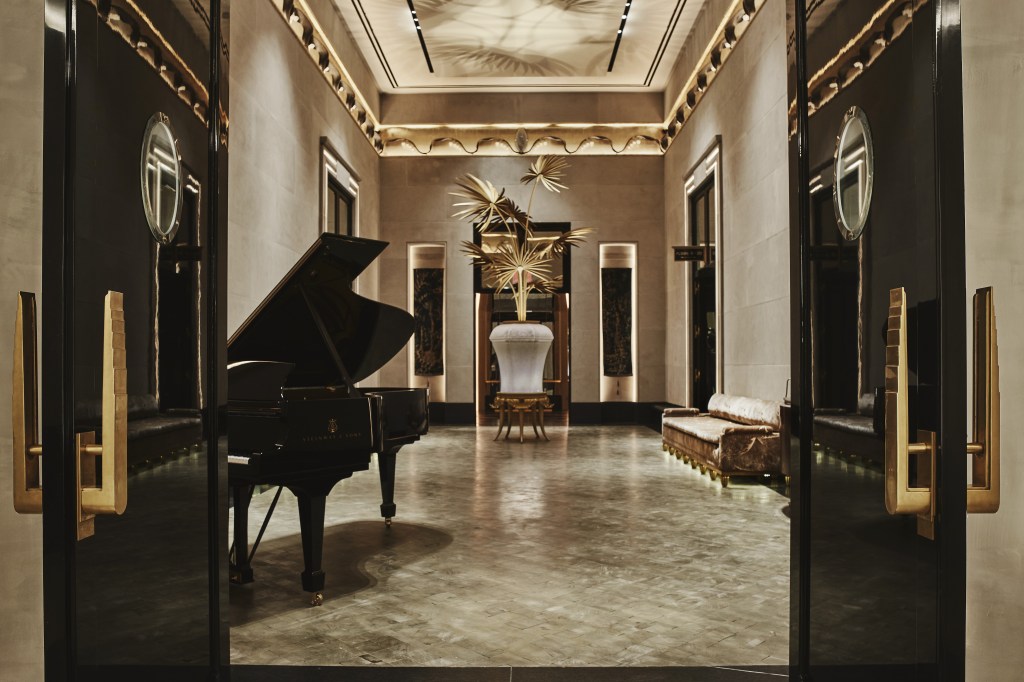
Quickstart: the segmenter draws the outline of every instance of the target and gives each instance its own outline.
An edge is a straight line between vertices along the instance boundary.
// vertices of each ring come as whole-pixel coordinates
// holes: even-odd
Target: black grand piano
[[[325,575],[321,567],[326,497],[337,482],[369,467],[372,454],[377,452],[383,502],[379,507],[388,527],[395,513],[394,488],[396,454],[402,446],[416,441],[428,431],[427,390],[420,388],[357,388],[355,384],[372,374],[399,352],[413,333],[413,318],[403,310],[361,297],[352,291],[353,280],[388,246],[386,242],[324,233],[228,341],[228,397],[229,479],[234,501],[234,542],[230,571],[231,581],[244,584],[253,580],[248,539],[248,508],[255,486],[267,484],[288,487],[298,498],[304,566],[301,576],[303,589],[313,594],[313,604],[322,603]]]

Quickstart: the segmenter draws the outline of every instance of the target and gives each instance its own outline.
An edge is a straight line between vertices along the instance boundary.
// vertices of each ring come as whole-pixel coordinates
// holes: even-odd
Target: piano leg
[[[229,567],[229,575],[231,582],[238,584],[250,583],[254,581],[253,572],[249,560],[248,535],[248,510],[254,490],[254,486],[246,484],[233,485],[234,512],[233,525],[235,560]]]
[[[322,590],[325,584],[325,574],[322,568],[323,542],[326,500],[326,494],[309,494],[293,490],[297,494],[305,571],[301,575],[303,589],[308,592],[316,593],[313,598],[313,605],[321,605],[323,600]]]
[[[390,527],[392,523],[392,518],[396,513],[397,508],[394,502],[394,487],[396,468],[396,458],[399,447],[389,449],[382,453],[378,454],[378,462],[382,495],[381,513],[385,521],[386,526]]]

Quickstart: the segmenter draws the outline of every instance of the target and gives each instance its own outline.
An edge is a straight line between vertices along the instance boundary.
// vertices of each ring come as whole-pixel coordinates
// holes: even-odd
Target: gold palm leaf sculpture
[[[539,156],[530,166],[520,183],[531,187],[527,209],[523,210],[502,190],[470,173],[458,178],[456,184],[459,189],[451,194],[459,199],[454,217],[472,222],[482,235],[498,235],[502,237],[495,247],[488,248],[470,241],[462,241],[462,250],[493,283],[496,290],[511,289],[515,301],[518,321],[526,321],[528,295],[532,292],[553,293],[562,286],[562,277],[552,275],[552,261],[571,247],[583,244],[591,229],[584,227],[572,229],[552,239],[535,239],[530,214],[538,185],[555,194],[568,187],[561,181],[568,164],[562,156]]]

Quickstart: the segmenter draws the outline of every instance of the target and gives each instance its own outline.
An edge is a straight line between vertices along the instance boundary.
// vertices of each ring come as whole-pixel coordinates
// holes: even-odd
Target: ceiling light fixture
[[[409,9],[414,26],[426,63],[429,72],[434,74],[434,71],[427,47],[418,15],[414,5],[413,0],[407,0],[407,5]]]
[[[612,51],[608,65],[607,72],[612,72],[620,45],[622,37],[626,24],[631,6],[631,0],[627,0],[624,6]]]

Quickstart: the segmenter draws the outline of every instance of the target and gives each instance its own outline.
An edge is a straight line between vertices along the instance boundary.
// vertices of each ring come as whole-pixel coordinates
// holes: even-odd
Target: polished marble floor
[[[300,586],[301,550],[294,498],[285,490],[254,561],[255,583],[230,590],[231,652],[234,663],[369,666],[784,666],[788,656],[789,522],[784,512],[788,500],[776,489],[738,479],[728,490],[661,451],[659,434],[640,426],[549,427],[550,442],[492,442],[494,428],[436,427],[424,440],[399,452],[396,497],[399,512],[389,530],[379,518],[379,487],[375,466],[339,484],[328,500],[324,560],[327,582],[324,605],[312,608]],[[272,490],[253,498],[250,537],[254,537],[273,496]]]

